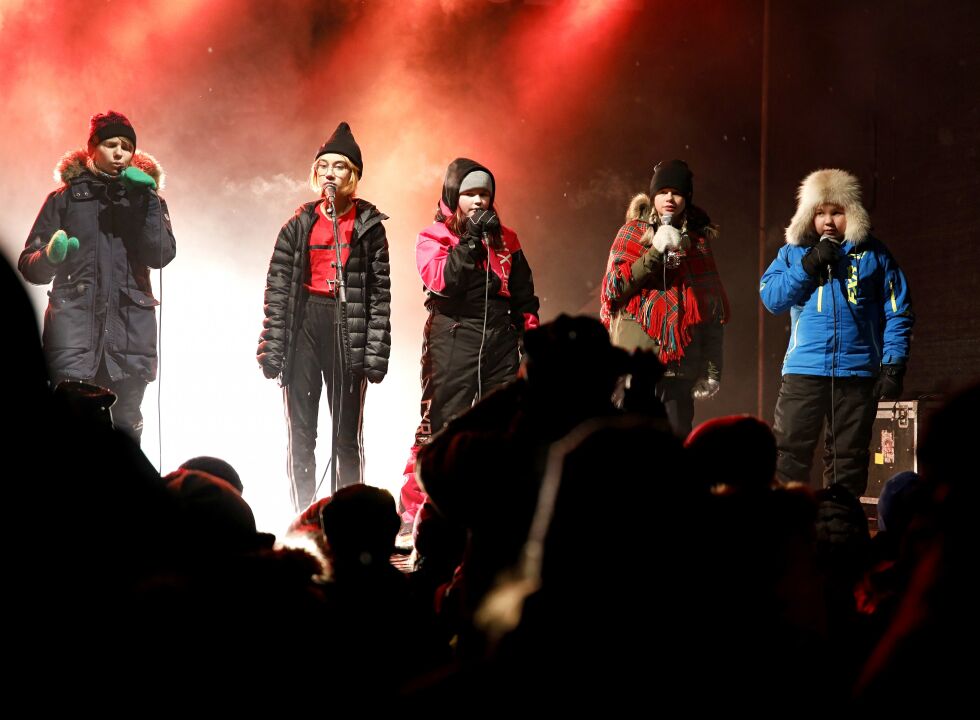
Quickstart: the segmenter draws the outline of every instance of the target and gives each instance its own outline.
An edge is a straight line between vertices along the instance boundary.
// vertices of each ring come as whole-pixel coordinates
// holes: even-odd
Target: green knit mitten
[[[57,265],[64,261],[69,253],[79,248],[79,241],[75,236],[69,237],[64,230],[60,229],[54,233],[46,246],[45,251],[48,260],[53,264]]]
[[[157,182],[148,174],[135,166],[130,165],[120,173],[120,177],[123,183],[131,190],[146,188],[157,189]]]

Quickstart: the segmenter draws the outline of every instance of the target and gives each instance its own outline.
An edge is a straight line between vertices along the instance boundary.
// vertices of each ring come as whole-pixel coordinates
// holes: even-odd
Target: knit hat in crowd
[[[234,552],[249,551],[270,547],[274,541],[274,536],[257,531],[253,512],[240,493],[226,481],[200,470],[180,469],[163,478],[168,493],[177,500],[181,516],[181,530],[185,533],[189,546],[196,552],[230,551]]]
[[[350,127],[347,122],[341,122],[330,137],[324,143],[317,152],[314,161],[323,155],[329,153],[333,153],[346,156],[357,169],[359,178],[363,176],[363,163],[360,149],[353,137]]]
[[[92,116],[90,122],[90,129],[88,143],[89,147],[94,147],[110,137],[125,137],[131,141],[135,150],[136,144],[136,135],[135,130],[129,120],[120,113],[110,110],[105,113],[100,113]]]
[[[876,507],[878,529],[893,532],[897,535],[901,535],[907,528],[917,508],[915,504],[922,503],[924,499],[921,495],[924,484],[917,473],[912,471],[904,471],[894,475],[885,482],[879,495],[878,503]]]
[[[240,476],[233,466],[226,461],[216,457],[210,456],[197,456],[186,461],[180,465],[179,469],[193,470],[202,471],[225,481],[240,493],[243,492],[243,485]]]
[[[672,160],[659,163],[655,168],[653,177],[650,186],[650,197],[652,198],[661,190],[665,188],[673,188],[686,198],[687,204],[690,205],[693,197],[693,174],[686,163],[680,160]]]

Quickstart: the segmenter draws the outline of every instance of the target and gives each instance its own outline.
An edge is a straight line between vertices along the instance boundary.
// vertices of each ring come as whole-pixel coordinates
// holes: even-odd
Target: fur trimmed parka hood
[[[87,171],[91,172],[88,152],[84,149],[78,149],[67,152],[59,161],[54,171],[54,178],[56,182],[62,182],[66,187],[73,180]],[[158,189],[163,189],[165,181],[165,174],[162,167],[153,155],[136,149],[133,155],[131,164],[149,175],[156,181]]]
[[[642,193],[637,193],[631,200],[627,210],[625,218],[625,222],[638,221],[649,224],[641,239],[641,244],[648,247],[652,244],[653,237],[659,225],[659,220],[655,215],[652,201],[649,195]],[[717,240],[719,234],[717,226],[711,224],[709,216],[700,208],[695,205],[691,205],[684,209],[689,229],[697,234],[702,234],[712,241]]]
[[[846,171],[838,169],[821,169],[811,173],[802,182],[797,193],[798,204],[797,209],[785,232],[785,243],[792,245],[807,245],[817,238],[817,234],[813,223],[816,209],[822,204],[833,204],[841,206],[845,211],[847,220],[844,240],[856,245],[862,242],[868,237],[870,230],[870,220],[867,212],[861,202],[861,188],[857,177]]]

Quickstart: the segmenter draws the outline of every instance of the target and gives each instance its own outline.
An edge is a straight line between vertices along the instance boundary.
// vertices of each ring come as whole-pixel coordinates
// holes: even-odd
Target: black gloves
[[[810,249],[810,251],[803,257],[801,262],[804,270],[812,277],[816,277],[820,275],[824,268],[835,265],[840,256],[840,245],[826,238],[825,238]]]
[[[480,209],[475,212],[473,216],[467,219],[466,226],[466,236],[482,239],[484,233],[489,233],[499,229],[500,225],[499,219],[497,215],[493,210],[487,209]]]
[[[473,263],[479,266],[486,259],[488,254],[486,246],[480,236],[473,236],[468,234],[460,240],[460,248],[465,249]]]
[[[903,388],[903,380],[906,369],[904,365],[887,365],[882,365],[874,390],[874,396],[876,400],[880,399],[889,400],[898,400],[901,396]]]
[[[280,376],[282,369],[270,364],[261,364],[262,369],[264,376],[268,379],[274,379]]]
[[[365,368],[364,374],[370,383],[379,383],[383,380],[385,376],[385,372],[375,369],[369,368]]]
[[[260,338],[259,346],[257,351],[256,358],[263,372],[264,376],[268,379],[274,379],[281,375],[282,369],[276,360],[276,356],[269,350],[269,341]]]
[[[478,264],[482,263],[487,257],[487,249],[484,240],[484,235],[500,228],[499,218],[493,210],[479,209],[466,222],[464,235],[460,244],[468,248],[471,259]]]

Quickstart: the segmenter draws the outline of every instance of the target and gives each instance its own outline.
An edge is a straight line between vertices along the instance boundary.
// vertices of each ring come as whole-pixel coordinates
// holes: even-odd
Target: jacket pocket
[[[91,284],[83,282],[56,287],[48,292],[49,300],[45,315],[43,334],[43,345],[47,350],[68,349],[84,352],[92,349],[93,322],[91,304]]]
[[[121,288],[120,293],[118,314],[121,325],[120,332],[114,333],[113,342],[114,349],[127,354],[153,356],[156,352],[157,329],[154,308],[161,303],[151,295],[134,288]]]

